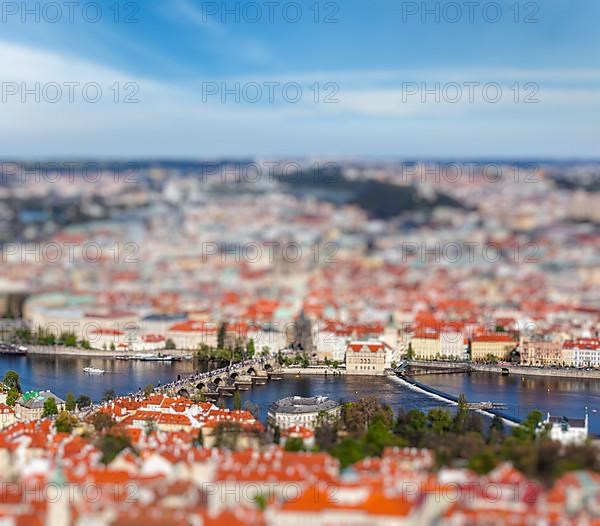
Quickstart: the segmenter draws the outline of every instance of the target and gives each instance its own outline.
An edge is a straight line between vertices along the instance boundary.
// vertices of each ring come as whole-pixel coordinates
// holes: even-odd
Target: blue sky
[[[270,21],[268,2],[202,2],[195,0],[147,0],[137,3],[121,0],[117,22],[113,0],[101,0],[102,14],[83,1],[71,11],[60,0],[61,14],[49,3],[38,19],[22,12],[3,12],[0,40],[0,72],[3,88],[0,152],[1,157],[87,156],[152,157],[216,157],[224,155],[392,156],[407,157],[599,157],[600,127],[600,4],[597,0],[475,1],[470,12],[466,1],[398,1],[288,2],[281,0],[273,7]],[[101,85],[102,95],[96,103],[86,100],[78,85],[68,101],[66,83]],[[281,90],[287,85],[301,86],[298,100]],[[224,86],[240,93],[239,103],[231,94],[220,100]],[[42,93],[39,103],[32,94],[21,99],[25,88]],[[61,96],[51,102],[54,84],[61,86]],[[38,2],[27,2],[35,13]],[[494,90],[499,86],[501,91],[496,101]],[[268,84],[274,86],[270,101]]]

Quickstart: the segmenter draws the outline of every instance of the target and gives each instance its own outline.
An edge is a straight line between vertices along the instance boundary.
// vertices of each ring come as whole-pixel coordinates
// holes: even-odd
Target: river
[[[155,386],[172,381],[179,375],[183,377],[201,369],[195,360],[184,360],[172,363],[123,361],[100,357],[80,357],[41,355],[32,354],[25,357],[0,355],[0,379],[9,369],[19,373],[23,390],[48,389],[63,398],[69,390],[77,396],[84,394],[98,401],[107,390],[113,390],[118,394],[127,394],[151,384]],[[262,386],[254,386],[248,391],[242,392],[242,400],[249,400],[260,407],[261,415],[265,415],[269,405],[280,398],[293,395],[326,395],[335,400],[350,400],[364,396],[375,396],[397,410],[400,406],[426,409],[439,406],[439,402],[408,389],[393,380],[382,377],[317,376],[287,376],[281,381],[274,381]],[[100,368],[106,371],[105,375],[88,375],[83,372],[84,367]]]
[[[505,376],[495,373],[478,372],[469,374],[441,374],[419,375],[416,379],[420,382],[455,396],[464,393],[469,401],[492,401],[506,404],[505,413],[521,421],[531,411],[537,409],[544,413],[549,412],[556,416],[561,416],[583,418],[588,406],[590,431],[594,434],[600,434],[600,379],[571,379],[562,377],[509,375]]]
[[[25,357],[0,355],[0,373],[2,377],[7,370],[15,370],[20,376],[23,389],[49,389],[63,398],[69,390],[77,396],[84,394],[98,401],[107,390],[113,390],[118,394],[126,394],[150,384],[157,386],[199,370],[199,364],[191,359],[172,363],[118,361],[110,358],[31,355]],[[506,403],[506,413],[520,419],[533,409],[549,411],[558,416],[583,417],[586,405],[589,409],[591,433],[600,434],[600,381],[547,377],[503,376],[492,373],[425,375],[417,377],[418,381],[455,396],[465,393],[469,401],[490,401]],[[339,376],[287,376],[281,381],[274,381],[262,386],[255,386],[242,394],[242,401],[248,400],[259,406],[263,420],[270,403],[289,395],[326,395],[333,399],[347,401],[363,396],[373,396],[397,409],[401,407],[408,409],[415,407],[425,410],[443,405],[438,401],[402,386],[392,378]],[[84,374],[83,368],[88,366],[104,369],[107,373],[98,377]]]

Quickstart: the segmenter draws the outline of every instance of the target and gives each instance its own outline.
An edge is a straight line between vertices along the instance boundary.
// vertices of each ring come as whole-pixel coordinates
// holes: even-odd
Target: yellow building
[[[439,359],[441,354],[440,347],[439,337],[437,333],[427,334],[429,333],[424,333],[417,335],[411,339],[411,347],[414,359],[419,360],[428,360]]]
[[[510,357],[510,353],[516,348],[517,343],[513,337],[507,334],[488,334],[474,337],[471,346],[471,357],[472,361],[484,361],[492,356],[499,360],[508,361]]]
[[[465,347],[464,338],[462,332],[455,330],[445,330],[441,332],[431,332],[425,331],[417,333],[411,340],[411,347],[413,351],[414,359],[421,360],[432,360],[441,359],[446,360],[450,359],[459,360],[463,360],[465,353]]]

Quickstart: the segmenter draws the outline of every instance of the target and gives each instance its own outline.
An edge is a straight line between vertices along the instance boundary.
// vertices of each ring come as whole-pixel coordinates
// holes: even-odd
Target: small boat
[[[105,373],[105,370],[100,369],[91,367],[87,367],[83,368],[83,370],[86,374],[95,375],[100,375]]]
[[[0,343],[0,354],[6,355],[10,355],[23,356],[28,354],[28,348],[23,346],[19,346],[11,344]]]
[[[154,354],[136,355],[136,359],[143,361],[153,361],[168,362],[177,361],[181,359],[180,357],[176,357],[171,355],[165,355],[158,353],[160,354]]]

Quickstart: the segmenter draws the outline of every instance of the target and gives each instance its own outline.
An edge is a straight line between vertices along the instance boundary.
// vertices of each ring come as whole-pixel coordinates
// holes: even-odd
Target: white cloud
[[[371,76],[362,71],[278,76],[212,80],[232,86],[236,82],[299,82],[303,88],[303,98],[297,105],[286,102],[278,91],[275,104],[267,102],[266,87],[262,103],[220,103],[218,96],[209,97],[209,103],[203,103],[200,83],[184,86],[157,81],[63,54],[0,41],[0,79],[6,91],[9,83],[24,84],[31,89],[34,83],[98,83],[104,92],[96,105],[83,100],[80,88],[75,88],[76,103],[68,103],[66,91],[59,103],[33,102],[31,94],[23,104],[19,93],[6,98],[6,103],[0,103],[0,113],[5,124],[0,131],[0,157],[92,155],[132,157],[297,154],[393,154],[402,152],[423,155],[547,154],[564,155],[598,155],[593,136],[600,136],[600,89],[588,81],[597,79],[595,71],[546,72],[545,78],[562,80],[560,84],[540,83],[539,104],[522,105],[513,103],[509,87],[513,82],[531,78],[527,71],[513,70],[513,76],[490,76],[493,72],[467,71],[438,76],[439,82],[463,82],[475,79],[500,82],[507,94],[499,104],[486,103],[480,96],[474,104],[464,98],[458,103],[421,103],[418,95],[406,97],[401,84],[418,78],[418,72],[386,72]],[[340,84],[336,104],[313,103],[314,91],[309,88],[315,82]],[[114,103],[114,85],[119,84],[121,98],[132,91],[124,88],[130,82],[139,87],[137,104]]]

